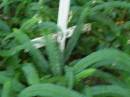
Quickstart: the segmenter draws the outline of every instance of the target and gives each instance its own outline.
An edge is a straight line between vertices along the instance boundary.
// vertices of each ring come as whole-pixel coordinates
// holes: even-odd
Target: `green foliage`
[[[71,38],[67,40],[66,44],[65,51],[61,52],[57,40],[55,40],[53,34],[55,34],[60,30],[56,25],[58,6],[58,0],[0,0],[0,63],[0,97],[47,97],[112,97],[129,97],[130,93],[130,51],[129,35],[130,29],[129,30],[130,23],[129,19],[130,11],[130,1],[128,0],[71,0],[71,8],[69,20],[69,27],[76,25],[76,28]],[[39,36],[44,36],[45,41],[42,41],[46,46],[39,49],[35,47],[31,40]],[[92,26],[91,31],[82,34],[82,29],[85,23],[90,23]]]
[[[42,71],[46,71],[48,69],[47,66],[48,68],[46,60],[44,57],[45,56],[42,56],[39,50],[34,47],[27,35],[23,33],[19,30],[15,30],[14,35],[15,38],[16,36],[16,40],[21,44],[24,45],[24,49],[28,51],[29,51],[30,54],[34,62],[37,64],[38,68],[42,70]]]
[[[23,71],[25,75],[28,82],[28,84],[32,85],[35,84],[39,83],[40,80],[38,74],[36,70],[33,66],[32,64],[25,64],[22,69],[23,69]]]
[[[34,85],[29,87],[22,91],[18,97],[26,97],[39,96],[43,96],[58,97],[62,97],[60,96],[65,97],[84,97],[84,96],[74,91],[73,91],[61,86],[50,84],[36,84],[38,85]]]
[[[129,55],[123,53],[117,50],[113,49],[103,49],[105,50],[98,51],[94,53],[93,53],[77,62],[74,66],[74,69],[76,73],[80,72],[84,69],[91,66],[94,67],[98,67],[102,65],[106,65],[109,64],[107,65],[111,64],[112,66],[110,67],[118,68],[128,72],[130,71],[126,69],[129,68],[130,68],[129,65],[130,58]],[[97,63],[101,63],[99,62],[103,61],[103,64],[95,64]],[[125,66],[125,68],[124,68],[121,66],[119,65],[121,65],[124,64]]]
[[[3,90],[1,96],[2,97],[10,97],[11,93],[11,89],[12,91],[11,86],[11,81],[7,81],[7,83],[6,81],[3,87]]]
[[[129,95],[129,90],[126,89],[115,85],[107,85],[109,86],[105,85],[103,86],[96,86],[88,89],[91,89],[88,91],[91,91],[93,96],[97,95],[97,96],[101,95],[99,96],[104,95],[106,95],[109,96],[107,95],[111,96],[115,96],[124,97],[128,97]],[[86,88],[86,90],[87,90],[87,89]]]
[[[46,35],[45,38],[46,48],[46,52],[47,50],[49,60],[50,68],[54,75],[60,75],[62,72],[62,65],[63,67],[62,63],[63,65],[62,60],[62,55],[60,54],[62,54],[59,48],[58,49],[58,45],[56,43],[55,39],[53,39],[52,35],[50,36],[51,35]]]

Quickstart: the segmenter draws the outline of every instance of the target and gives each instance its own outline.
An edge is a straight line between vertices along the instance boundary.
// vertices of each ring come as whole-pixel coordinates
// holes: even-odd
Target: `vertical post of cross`
[[[57,23],[58,27],[62,30],[58,33],[58,40],[60,47],[61,50],[63,51],[65,47],[66,36],[67,30],[68,20],[70,5],[70,0],[60,0],[59,4],[59,8],[58,17]]]

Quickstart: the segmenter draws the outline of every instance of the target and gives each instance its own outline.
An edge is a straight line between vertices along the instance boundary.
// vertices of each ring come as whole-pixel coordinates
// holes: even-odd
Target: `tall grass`
[[[67,45],[64,52],[60,52],[59,46],[56,40],[52,37],[53,31],[57,31],[57,27],[53,22],[53,26],[48,23],[44,24],[46,20],[49,20],[55,22],[55,19],[49,13],[53,12],[57,7],[57,1],[53,1],[52,3],[48,3],[49,1],[44,2],[35,0],[16,0],[10,1],[6,0],[2,0],[1,3],[2,18],[5,18],[5,16],[9,16],[12,19],[8,20],[4,19],[0,21],[0,41],[0,59],[0,97],[129,97],[130,95],[130,56],[128,52],[129,48],[128,44],[123,44],[128,42],[127,34],[124,34],[124,31],[129,32],[129,21],[123,20],[127,24],[117,25],[115,17],[112,17],[111,14],[116,14],[120,15],[119,11],[128,11],[130,7],[130,3],[127,1],[113,1],[115,0],[108,1],[104,0],[93,3],[93,0],[88,2],[83,6],[81,1],[72,1],[72,7],[75,6],[81,10],[80,16],[77,20],[73,22],[73,18],[78,18],[73,16],[69,23],[71,25],[77,25],[71,38],[67,40],[66,45]],[[88,54],[84,52],[80,52],[77,59],[75,54],[78,47],[84,49],[78,45],[80,45],[79,40],[83,38],[82,34],[81,36],[82,29],[85,23],[91,23],[93,27],[92,29],[93,35],[98,35],[93,33],[101,34],[97,31],[103,30],[105,35],[105,31],[110,33],[108,35],[110,41],[105,43],[111,46],[99,48],[97,45],[93,47],[98,48],[98,49],[94,51],[90,49],[92,53]],[[32,38],[44,35],[45,39],[43,42],[46,46],[40,49],[36,48],[31,41]],[[116,44],[121,43],[119,47],[115,47],[109,43],[114,43]],[[16,13],[12,12],[12,8],[16,10]],[[85,56],[80,55],[80,53],[84,53]],[[17,4],[20,6],[16,9],[18,7],[13,4]],[[49,9],[44,13],[45,8]],[[30,13],[26,10],[34,10],[30,12]],[[24,18],[20,16],[22,15],[26,16]],[[95,41],[98,37],[94,37]],[[3,36],[2,35],[3,33],[7,33]],[[102,42],[99,38],[98,41]],[[27,14],[31,14],[28,17]],[[100,29],[96,28],[100,26]],[[90,38],[88,34],[87,38]],[[109,37],[110,34],[113,37]],[[86,45],[90,45],[84,42]],[[36,4],[38,6],[33,6]],[[37,35],[35,36],[35,32]],[[103,35],[99,35],[101,37]]]

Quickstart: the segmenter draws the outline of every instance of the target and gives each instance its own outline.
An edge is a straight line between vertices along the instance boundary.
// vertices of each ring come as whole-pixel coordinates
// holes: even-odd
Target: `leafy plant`
[[[73,36],[66,42],[66,47],[64,52],[60,52],[59,46],[57,42],[53,37],[54,32],[58,32],[59,30],[55,23],[56,19],[54,10],[56,10],[58,5],[58,1],[54,1],[52,2],[48,0],[43,1],[41,0],[11,0],[13,1],[6,0],[2,0],[0,6],[3,20],[0,21],[0,61],[0,97],[45,97],[43,96],[51,97],[129,97],[130,93],[130,66],[129,43],[128,45],[129,39],[129,21],[125,17],[129,16],[129,11],[130,5],[129,1],[99,0],[100,1],[88,0],[87,2],[84,0],[72,0],[71,10],[72,12],[72,16],[70,16],[69,26],[76,25]],[[31,39],[38,36],[44,36],[46,41],[42,41],[46,46],[39,49],[35,47]],[[85,23],[92,23],[92,28],[90,32],[86,32],[81,36],[82,29]],[[82,12],[79,14],[74,12],[78,10]],[[5,18],[5,15],[12,19]],[[15,9],[14,13],[11,9]],[[120,18],[123,22],[119,21]],[[16,3],[19,7],[17,8]],[[22,15],[26,17],[22,17]],[[52,13],[53,15],[49,14]]]

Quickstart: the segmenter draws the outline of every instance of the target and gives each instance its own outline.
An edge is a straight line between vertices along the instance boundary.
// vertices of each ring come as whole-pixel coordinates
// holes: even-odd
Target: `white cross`
[[[58,33],[58,40],[60,47],[61,50],[63,51],[64,50],[66,38],[67,32],[68,19],[70,6],[70,0],[60,0],[59,6],[59,10],[57,24],[59,28],[60,26],[61,32]]]
[[[66,39],[67,38],[71,37],[74,31],[75,27],[76,26],[70,27],[72,28],[67,28],[68,22],[69,13],[70,5],[70,0],[60,0],[59,5],[58,19],[57,22],[58,27],[61,29],[61,32],[57,32],[59,33],[53,35],[54,38],[57,37],[59,38],[57,39],[60,46],[60,49],[63,51],[65,47],[65,43]],[[34,45],[36,48],[40,48],[44,46],[43,41],[44,43],[44,37],[39,37],[34,39],[32,40],[31,40]],[[84,25],[84,27],[83,32],[84,30],[87,31],[91,30],[91,24],[88,24]]]
[[[65,43],[67,34],[68,30],[67,32],[68,19],[70,6],[70,0],[60,0],[59,5],[59,10],[58,14],[57,25],[61,30],[62,31],[57,33],[59,34],[54,34],[53,38],[54,37],[58,36],[57,37],[57,40],[59,43],[60,48],[63,52],[65,45]],[[44,37],[39,37],[32,40],[32,42],[33,42],[35,47],[38,48],[39,48],[43,46],[44,46],[43,41],[44,41]]]

